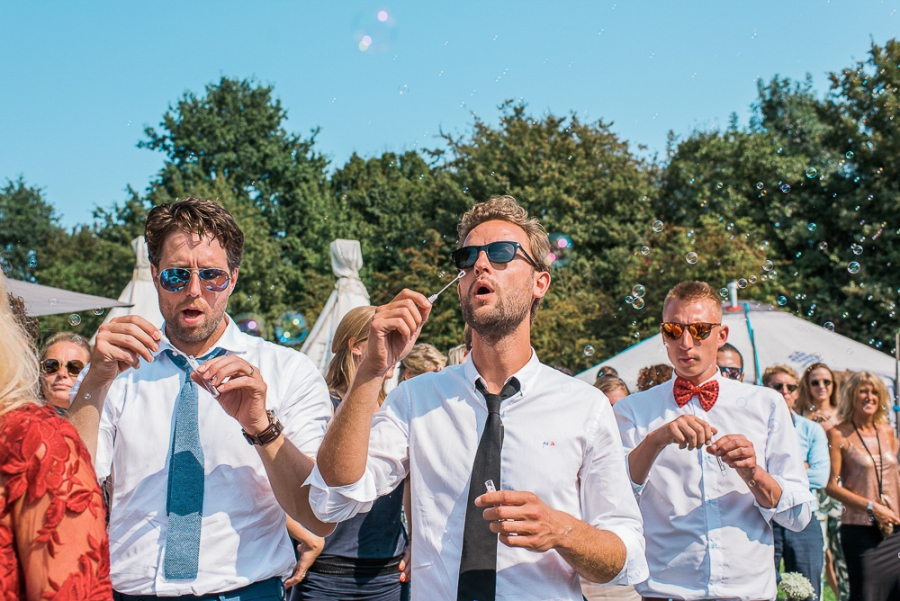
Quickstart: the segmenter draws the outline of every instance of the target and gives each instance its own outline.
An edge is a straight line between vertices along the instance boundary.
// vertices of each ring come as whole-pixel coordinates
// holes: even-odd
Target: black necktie
[[[503,426],[499,412],[501,401],[515,395],[521,389],[518,380],[511,377],[499,395],[489,394],[481,379],[476,381],[476,388],[484,396],[488,410],[488,414],[473,465],[468,497],[458,584],[457,601],[494,601],[496,590],[497,535],[490,531],[489,524],[483,517],[484,508],[475,507],[475,499],[487,492],[485,481],[492,480],[499,490],[501,479],[501,452],[503,437]]]

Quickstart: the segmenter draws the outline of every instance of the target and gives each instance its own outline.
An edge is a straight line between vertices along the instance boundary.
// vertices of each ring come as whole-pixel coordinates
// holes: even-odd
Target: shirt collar
[[[509,376],[504,383],[508,382],[512,377],[516,377],[521,385],[520,391],[523,396],[532,391],[538,380],[541,364],[533,348],[532,347],[530,360],[517,372]],[[478,379],[484,380],[474,365],[474,361],[470,354],[463,366],[463,372],[466,380],[471,391],[475,391],[475,384]]]
[[[226,314],[225,317],[227,325],[224,331],[217,341],[214,343],[213,348],[219,347],[224,349],[228,352],[234,354],[244,353],[246,349],[246,344],[240,339],[247,334],[242,333],[230,316]],[[159,343],[159,349],[153,356],[157,357],[166,350],[174,347],[165,335],[165,321],[160,329],[163,337]]]

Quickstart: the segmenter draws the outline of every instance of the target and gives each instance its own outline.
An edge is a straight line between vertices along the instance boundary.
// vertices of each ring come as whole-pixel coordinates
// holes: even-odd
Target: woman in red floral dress
[[[40,405],[38,400],[38,364],[34,350],[19,326],[6,302],[0,302],[0,601],[87,600],[112,600],[112,589],[109,578],[109,554],[103,500],[88,453],[73,427],[49,406]],[[0,299],[7,300],[5,287],[0,276]]]

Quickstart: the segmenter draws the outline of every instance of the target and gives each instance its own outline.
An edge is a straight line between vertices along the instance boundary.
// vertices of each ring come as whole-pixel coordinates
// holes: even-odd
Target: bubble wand
[[[429,303],[433,304],[439,296],[453,284],[457,282],[460,279],[465,276],[466,272],[462,269],[455,278],[441,289],[437,292],[428,297]]]

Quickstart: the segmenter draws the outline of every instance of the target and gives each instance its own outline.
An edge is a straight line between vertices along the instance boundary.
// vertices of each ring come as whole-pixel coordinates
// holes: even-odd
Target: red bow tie
[[[710,411],[717,399],[719,391],[719,383],[715,380],[710,381],[699,387],[692,384],[679,376],[676,379],[674,385],[674,398],[679,407],[686,405],[694,395],[698,395],[701,407],[706,411]]]

